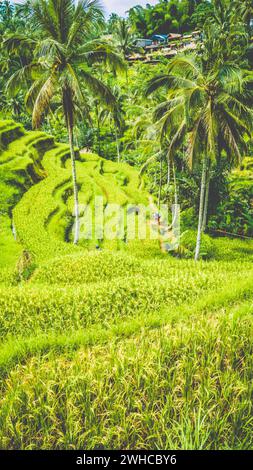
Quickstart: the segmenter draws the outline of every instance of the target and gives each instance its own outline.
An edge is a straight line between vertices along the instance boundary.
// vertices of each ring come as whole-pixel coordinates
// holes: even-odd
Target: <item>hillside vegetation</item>
[[[63,254],[73,253],[79,249],[63,242],[71,240],[73,220],[72,214],[73,200],[69,147],[64,144],[56,144],[53,138],[41,132],[25,132],[21,126],[11,121],[1,121],[0,126],[1,149],[0,166],[2,233],[1,241],[5,255],[1,260],[2,266],[14,264],[21,251],[21,247],[29,252],[37,261]],[[80,205],[84,208],[88,203],[93,209],[95,196],[103,196],[104,207],[109,203],[117,203],[124,207],[128,204],[148,203],[148,194],[140,188],[141,183],[137,171],[125,164],[117,164],[103,159],[94,154],[77,154],[78,181]],[[94,239],[91,243],[87,240],[82,242],[94,249],[99,241]],[[15,237],[20,244],[15,243]],[[116,249],[119,242],[115,242]]]
[[[160,253],[158,242],[100,242],[101,251],[95,249],[96,240],[81,243],[76,247],[71,243],[73,218],[71,211],[73,204],[69,148],[40,132],[27,132],[13,121],[2,121],[0,125],[1,145],[0,161],[1,209],[0,268],[0,365],[1,387],[0,410],[0,447],[6,449],[134,448],[237,449],[253,447],[252,426],[253,280],[253,242],[219,239],[213,240],[213,255],[210,260],[197,263],[190,259],[181,259]],[[93,154],[77,154],[78,183],[82,205],[94,201],[95,195],[103,195],[105,202],[129,203],[148,202],[148,194],[140,185],[138,172],[126,164],[111,163]]]

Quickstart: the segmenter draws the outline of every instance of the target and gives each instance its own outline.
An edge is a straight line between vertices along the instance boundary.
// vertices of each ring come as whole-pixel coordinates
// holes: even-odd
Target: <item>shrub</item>
[[[181,230],[184,231],[190,229],[196,228],[197,226],[197,218],[193,208],[189,208],[185,210],[180,214],[180,220]]]
[[[190,258],[194,256],[196,246],[197,232],[193,230],[188,230],[181,234],[180,245],[178,249],[178,254],[183,257]],[[215,256],[215,245],[212,239],[209,235],[203,233],[201,237],[200,257],[204,259],[209,259]]]

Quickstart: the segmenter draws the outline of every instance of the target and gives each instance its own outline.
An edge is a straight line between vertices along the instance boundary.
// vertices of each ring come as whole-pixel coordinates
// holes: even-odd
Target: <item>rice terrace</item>
[[[126,1],[127,8],[108,11],[108,2],[101,4],[96,0],[33,0],[21,2],[0,1],[0,388],[0,450],[7,450],[167,450],[253,450],[253,71],[253,4],[251,0],[161,0],[145,6]],[[139,207],[150,209],[141,228]],[[137,231],[129,237],[129,220]]]

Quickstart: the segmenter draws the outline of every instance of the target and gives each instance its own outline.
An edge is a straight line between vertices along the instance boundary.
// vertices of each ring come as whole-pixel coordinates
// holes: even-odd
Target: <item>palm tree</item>
[[[98,78],[92,65],[97,62],[102,62],[111,66],[114,71],[122,67],[122,60],[114,51],[112,47],[95,38],[96,33],[98,28],[103,25],[104,18],[102,9],[98,0],[80,0],[76,2],[72,0],[33,0],[31,4],[33,25],[39,33],[37,36],[29,37],[22,36],[16,37],[12,36],[5,41],[5,45],[10,49],[18,43],[20,48],[28,44],[34,49],[33,61],[13,74],[7,85],[10,92],[17,89],[16,85],[22,86],[25,77],[31,85],[27,93],[26,100],[27,105],[32,107],[32,121],[34,129],[39,127],[45,114],[49,109],[51,100],[56,96],[60,97],[67,130],[71,156],[73,183],[75,224],[74,239],[74,244],[78,244],[79,236],[79,215],[78,192],[76,169],[76,159],[73,133],[75,122],[75,109],[77,104],[85,106],[85,95],[82,88],[87,89],[100,100],[113,108],[116,104],[115,97],[108,87]]]
[[[145,8],[139,5],[136,6],[132,7],[128,12],[129,17],[131,25],[135,28],[136,32],[140,32],[144,37],[147,33],[147,23],[145,15]]]
[[[115,23],[114,28],[114,42],[116,47],[121,53],[125,60],[126,60],[129,55],[132,51],[136,50],[136,48],[134,44],[134,39],[135,39],[132,33],[131,27],[128,21],[128,20],[119,17]],[[128,86],[128,66],[126,66],[126,82]]]
[[[246,24],[248,28],[250,28],[251,22],[253,19],[253,5],[252,0],[246,0],[240,1],[242,0],[235,0],[235,9],[236,13],[239,13],[243,20]]]
[[[135,122],[132,128],[134,134],[133,137],[138,144],[138,152],[145,161],[140,170],[140,176],[147,170],[149,166],[159,161],[159,181],[158,194],[159,208],[160,206],[163,175],[163,161],[167,162],[167,171],[166,173],[168,198],[170,199],[171,181],[171,169],[173,174],[174,204],[177,204],[177,190],[175,168],[174,161],[172,161],[171,155],[166,151],[168,144],[166,137],[163,130],[163,126],[159,126],[160,122],[154,123],[152,117],[152,115],[147,108],[138,107],[140,115]]]
[[[129,54],[133,51],[134,47],[134,37],[131,30],[131,27],[128,21],[124,18],[117,18],[119,19],[115,22],[114,35],[115,41],[117,45],[117,47],[121,52],[125,59],[126,59]]]
[[[218,67],[225,62],[237,63],[241,64],[244,53],[248,45],[248,34],[245,27],[245,23],[242,18],[243,15],[238,11],[238,5],[234,5],[234,0],[214,0],[213,5],[213,12],[207,19],[204,26],[204,49],[201,45],[201,52],[203,63],[210,68]]]
[[[109,122],[109,124],[114,135],[115,139],[116,146],[117,152],[117,162],[120,163],[121,156],[120,152],[120,148],[119,133],[120,132],[124,122],[123,119],[123,115],[122,111],[119,106],[112,110],[107,108],[102,108],[100,117],[102,123]]]
[[[157,107],[155,115],[159,121],[164,133],[168,135],[170,142],[168,153],[170,159],[186,140],[188,144],[188,159],[190,166],[202,163],[202,172],[199,209],[198,227],[195,256],[195,260],[199,260],[201,237],[205,215],[205,207],[208,203],[207,174],[213,164],[220,156],[222,151],[226,152],[227,157],[231,162],[240,161],[246,146],[244,138],[245,134],[251,135],[252,129],[252,110],[247,101],[250,94],[250,84],[252,80],[248,73],[236,66],[225,64],[215,71],[203,69],[202,63],[198,58],[183,56],[174,59],[169,65],[168,73],[154,78],[149,83],[147,93],[151,93],[164,86],[168,91],[167,100]]]

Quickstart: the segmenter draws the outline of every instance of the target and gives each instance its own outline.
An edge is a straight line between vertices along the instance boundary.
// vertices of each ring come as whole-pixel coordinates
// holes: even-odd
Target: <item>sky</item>
[[[113,12],[114,12],[122,16],[124,15],[127,10],[133,6],[137,5],[141,5],[145,6],[148,3],[152,5],[156,4],[159,0],[100,0],[101,2],[104,6],[106,10],[107,15],[108,15]],[[15,3],[20,3],[23,1],[21,0],[11,0]]]
[[[112,12],[116,12],[120,15],[124,15],[124,14],[127,10],[133,6],[137,5],[141,5],[145,6],[148,3],[152,5],[156,4],[158,0],[101,0],[101,4],[102,2],[104,4],[107,11],[107,14]]]

